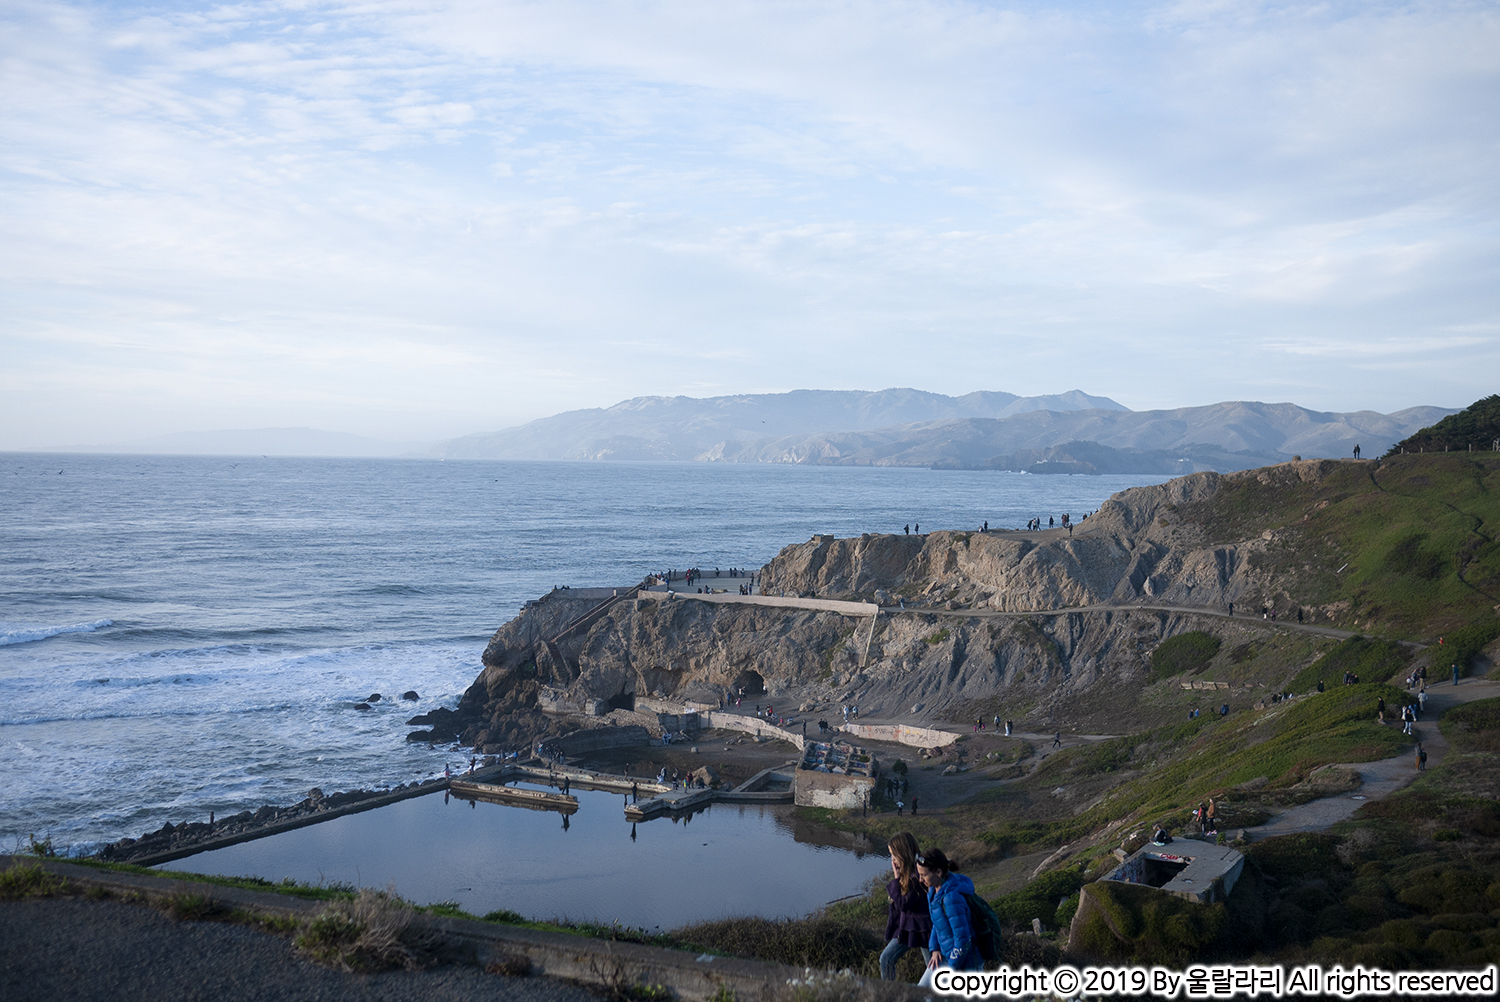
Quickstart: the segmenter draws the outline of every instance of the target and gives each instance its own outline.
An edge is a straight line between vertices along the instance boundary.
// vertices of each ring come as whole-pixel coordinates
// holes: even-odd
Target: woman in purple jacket
[[[889,849],[894,877],[886,886],[889,901],[885,948],[880,955],[879,962],[882,980],[896,981],[895,967],[898,960],[909,949],[923,950],[927,946],[931,930],[926,893],[918,877],[916,860],[918,846],[913,834],[900,831],[889,840]]]

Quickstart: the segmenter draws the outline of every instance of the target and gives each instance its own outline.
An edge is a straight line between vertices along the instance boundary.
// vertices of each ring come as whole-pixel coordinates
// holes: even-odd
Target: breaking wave
[[[93,632],[114,625],[111,619],[100,619],[93,622],[59,626],[45,626],[0,624],[0,645],[16,644],[37,641],[64,634]]]

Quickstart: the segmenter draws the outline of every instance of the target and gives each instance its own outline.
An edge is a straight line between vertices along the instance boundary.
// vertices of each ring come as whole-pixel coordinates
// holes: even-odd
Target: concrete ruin
[[[844,741],[823,742],[807,741],[794,775],[794,802],[798,805],[842,809],[857,808],[867,802],[876,784],[879,768],[877,758],[867,750]]]
[[[1244,856],[1232,847],[1188,840],[1179,840],[1167,845],[1149,844],[1123,860],[1119,866],[1101,879],[1148,886],[1197,903],[1207,903],[1226,900],[1243,869]]]

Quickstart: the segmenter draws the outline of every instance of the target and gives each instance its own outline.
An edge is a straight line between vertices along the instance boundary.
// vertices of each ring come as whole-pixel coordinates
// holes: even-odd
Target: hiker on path
[[[1418,741],[1415,754],[1415,762],[1417,771],[1424,771],[1427,758],[1427,753],[1422,744]]]
[[[882,980],[896,981],[895,963],[910,949],[922,950],[927,946],[932,928],[925,890],[918,875],[916,859],[918,848],[915,836],[904,831],[893,835],[888,846],[892,865],[893,879],[887,882],[886,889],[889,899],[885,946],[879,957],[879,967]]]
[[[1057,731],[1055,737],[1053,747],[1056,748],[1061,747],[1061,732]]]
[[[927,892],[916,872],[916,838],[908,831],[899,831],[890,837],[892,879],[885,883],[885,894],[889,899],[885,912],[885,950],[880,951],[880,981],[895,981],[895,964],[907,950],[924,950],[933,931],[933,920],[927,911]]]
[[[975,943],[969,904],[964,895],[976,893],[970,877],[955,872],[955,867],[940,849],[931,849],[916,856],[920,879],[928,889],[928,908],[933,927],[928,940],[929,958],[927,968],[918,986],[929,987],[937,970],[943,966],[957,971],[982,969],[982,959]]]
[[[1459,683],[1459,679],[1460,673],[1458,665],[1454,663],[1451,668],[1452,672],[1453,684],[1456,687]]]
[[[1384,722],[1385,703],[1383,697],[1378,697],[1377,704],[1377,715],[1378,721],[1382,723]]]
[[[1217,806],[1214,798],[1209,798],[1207,810],[1207,826],[1205,831],[1211,834],[1217,832]]]

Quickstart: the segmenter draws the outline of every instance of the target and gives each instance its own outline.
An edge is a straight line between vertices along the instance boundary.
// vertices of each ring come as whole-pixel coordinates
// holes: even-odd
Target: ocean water
[[[695,464],[525,463],[380,460],[3,454],[0,465],[0,846],[8,850],[34,832],[76,852],[172,823],[301,800],[309,789],[379,788],[430,776],[464,755],[405,743],[409,715],[454,702],[475,677],[485,640],[525,602],[556,585],[624,587],[663,567],[759,567],[781,548],[820,533],[898,532],[907,521],[937,528],[1017,527],[1030,517],[1089,512],[1116,491],[1165,477],[1044,476],[982,472]],[[369,712],[352,707],[376,691],[386,697]],[[389,699],[414,688],[417,703]]]

